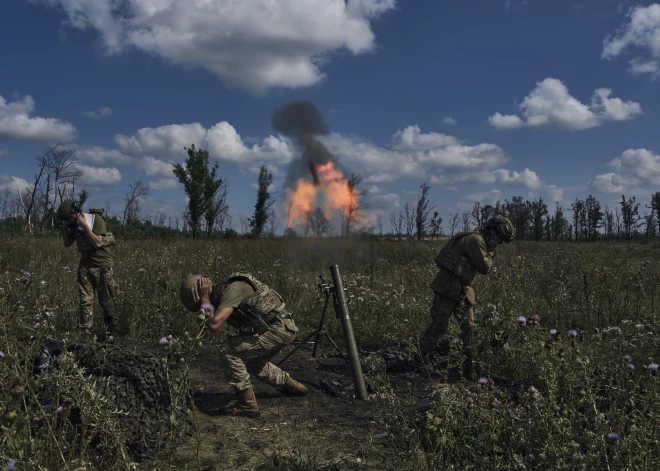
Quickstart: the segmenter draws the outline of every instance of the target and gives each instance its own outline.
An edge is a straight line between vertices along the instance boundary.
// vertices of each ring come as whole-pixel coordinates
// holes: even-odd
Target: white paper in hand
[[[83,213],[84,216],[88,226],[89,226],[92,230],[94,226],[95,216],[94,214]],[[79,226],[78,225],[78,230],[83,230],[83,228]]]

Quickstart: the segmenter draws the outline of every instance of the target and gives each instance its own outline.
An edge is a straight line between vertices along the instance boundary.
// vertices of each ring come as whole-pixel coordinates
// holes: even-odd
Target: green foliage
[[[223,183],[222,179],[216,179],[218,167],[217,163],[209,169],[209,151],[202,149],[197,149],[193,145],[186,149],[188,156],[184,164],[173,164],[173,173],[184,186],[184,190],[188,196],[188,217],[193,238],[197,237],[201,227],[202,218],[206,220],[207,233],[211,234],[217,212],[214,203],[215,196]]]
[[[253,216],[249,220],[252,237],[259,238],[262,234],[269,216],[268,212],[272,203],[272,196],[269,191],[269,188],[272,183],[273,175],[265,165],[261,165],[258,178],[257,201],[255,205],[255,210]]]
[[[660,375],[653,375],[647,367],[660,361],[659,303],[660,267],[653,256],[658,244],[517,242],[499,247],[495,271],[476,280],[477,357],[488,383],[437,380],[428,394],[428,404],[398,404],[390,397],[373,396],[374,407],[394,407],[388,417],[393,442],[403,463],[394,469],[468,469],[651,470],[660,468],[658,421],[660,414]],[[412,350],[428,320],[432,293],[427,285],[438,270],[432,261],[441,243],[388,241],[373,239],[190,240],[128,240],[120,235],[115,248],[115,277],[118,283],[117,308],[125,340],[130,347],[158,349],[158,339],[172,335],[181,339],[169,352],[177,358],[188,358],[200,339],[213,348],[226,336],[196,337],[197,320],[179,304],[178,282],[190,273],[207,273],[214,281],[226,278],[232,271],[251,271],[282,294],[303,335],[316,328],[324,300],[316,289],[317,277],[335,263],[341,267],[353,328],[361,351],[371,351],[395,344]],[[64,436],[55,427],[61,415],[36,409],[15,408],[11,390],[15,380],[22,379],[29,389],[30,371],[27,366],[46,337],[70,337],[77,323],[76,266],[79,254],[63,247],[59,237],[37,239],[5,236],[0,251],[0,347],[5,355],[0,361],[0,414],[15,412],[0,427],[0,461],[14,459],[26,469],[74,469],[89,460],[103,469],[127,469],[121,455],[122,438],[112,413],[103,408],[92,382],[65,375],[52,378],[86,407],[87,418],[109,434],[95,452],[82,441],[67,443],[74,451],[63,451]],[[270,459],[269,469],[315,469],[313,458],[301,451]],[[459,337],[457,324],[452,322],[448,336],[452,347],[449,364],[461,364],[460,349],[452,342]],[[363,366],[379,389],[387,389],[387,375],[375,376],[369,362]],[[341,338],[340,324],[331,318],[325,325],[332,338]],[[412,418],[423,405],[429,413],[413,423]],[[161,464],[170,462],[170,455],[160,456]],[[515,322],[518,316],[526,317],[525,325]],[[630,354],[633,371],[623,358]],[[95,429],[89,429],[83,437],[93,437]],[[609,433],[618,433],[620,439],[608,439]],[[99,311],[96,324],[103,325]]]

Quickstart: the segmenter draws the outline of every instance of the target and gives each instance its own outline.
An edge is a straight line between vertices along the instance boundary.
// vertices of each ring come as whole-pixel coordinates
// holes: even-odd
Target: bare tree
[[[457,228],[458,228],[460,216],[458,212],[452,213],[454,212],[450,212],[450,222],[449,220],[450,225],[451,237],[453,237]]]
[[[416,212],[414,208],[407,202],[404,207],[404,212],[406,233],[407,237],[411,238],[414,232],[415,225],[416,221]]]
[[[249,218],[245,216],[240,216],[241,233],[246,235],[249,231],[249,226],[250,228],[249,222]]]
[[[390,214],[390,223],[393,230],[398,239],[402,238],[403,228],[403,215],[401,211],[400,211],[398,216],[395,212]]]
[[[365,191],[361,191],[357,188],[364,178],[358,174],[351,174],[347,183],[349,191],[349,200],[345,209],[344,226],[344,234],[347,238],[350,234],[351,226],[358,216],[358,212],[362,207],[360,203],[359,197],[364,195]]]
[[[38,194],[43,177],[46,173],[47,169],[49,151],[37,159],[38,166],[39,170],[35,176],[34,184],[24,190],[16,189],[18,201],[23,209],[23,214],[25,221],[26,229],[31,233],[33,229],[33,212],[35,208],[35,205],[38,200]]]
[[[61,202],[64,199],[67,188],[71,186],[71,196],[75,195],[75,181],[84,174],[77,166],[77,162],[74,158],[75,148],[61,148],[54,146],[48,150],[46,167],[48,172],[48,187],[46,193],[48,196],[51,190],[50,183],[52,178],[54,194],[50,210],[50,221],[52,226],[54,223],[54,216],[58,195]]]
[[[467,212],[463,212],[462,217],[462,231],[465,232],[470,230],[470,216]]]
[[[161,227],[165,227],[166,215],[159,210],[157,210],[156,213],[153,218],[153,222],[154,226]]]
[[[137,180],[136,182],[129,184],[129,189],[125,194],[125,206],[122,223],[123,225],[139,222],[140,202],[141,198],[149,195],[149,187],[140,180]]]
[[[10,189],[6,189],[1,192],[0,193],[0,220],[4,219],[5,213],[9,207],[10,203],[10,197],[12,193]]]
[[[103,205],[104,213],[109,217],[112,205],[111,202],[111,200],[109,198],[105,200]]]
[[[274,209],[271,208],[268,218],[266,226],[266,235],[271,238],[276,237],[277,231],[279,227],[280,220]]]
[[[229,207],[227,203],[228,187],[226,180],[223,179],[214,197],[213,203],[212,218],[214,222],[214,229],[221,232],[225,230],[229,217]]]
[[[470,215],[474,221],[474,222],[477,227],[481,227],[482,225],[482,218],[481,203],[475,201],[473,204],[473,208]]]
[[[317,237],[321,237],[328,234],[330,230],[330,222],[325,216],[323,210],[318,206],[311,214],[309,218],[309,225],[312,231]]]

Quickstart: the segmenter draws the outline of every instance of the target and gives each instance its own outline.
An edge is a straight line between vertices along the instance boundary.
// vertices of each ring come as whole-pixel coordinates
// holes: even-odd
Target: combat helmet
[[[68,199],[63,201],[58,208],[57,213],[57,219],[64,221],[70,218],[72,211],[80,212],[81,210],[79,202],[75,200]]]
[[[496,215],[488,221],[484,229],[487,231],[490,230],[494,230],[497,235],[503,242],[508,243],[515,239],[515,233],[513,225],[509,219],[501,215]]]
[[[180,291],[180,298],[185,307],[192,312],[197,312],[200,308],[200,300],[197,288],[197,281],[203,277],[200,275],[191,275],[181,283],[179,293]]]

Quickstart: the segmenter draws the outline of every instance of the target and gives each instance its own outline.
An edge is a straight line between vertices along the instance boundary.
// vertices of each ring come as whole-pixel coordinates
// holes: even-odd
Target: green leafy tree
[[[252,236],[257,238],[261,236],[269,217],[269,210],[273,202],[269,188],[273,180],[273,175],[265,165],[261,165],[258,178],[257,201],[255,205],[255,210],[253,215],[249,220]]]
[[[183,185],[188,198],[188,207],[187,218],[194,239],[200,232],[202,218],[206,219],[207,233],[212,231],[217,213],[214,208],[214,198],[222,183],[221,179],[216,179],[218,163],[209,169],[209,151],[200,148],[198,149],[193,145],[186,149],[188,156],[184,164],[173,164],[173,173]]]

